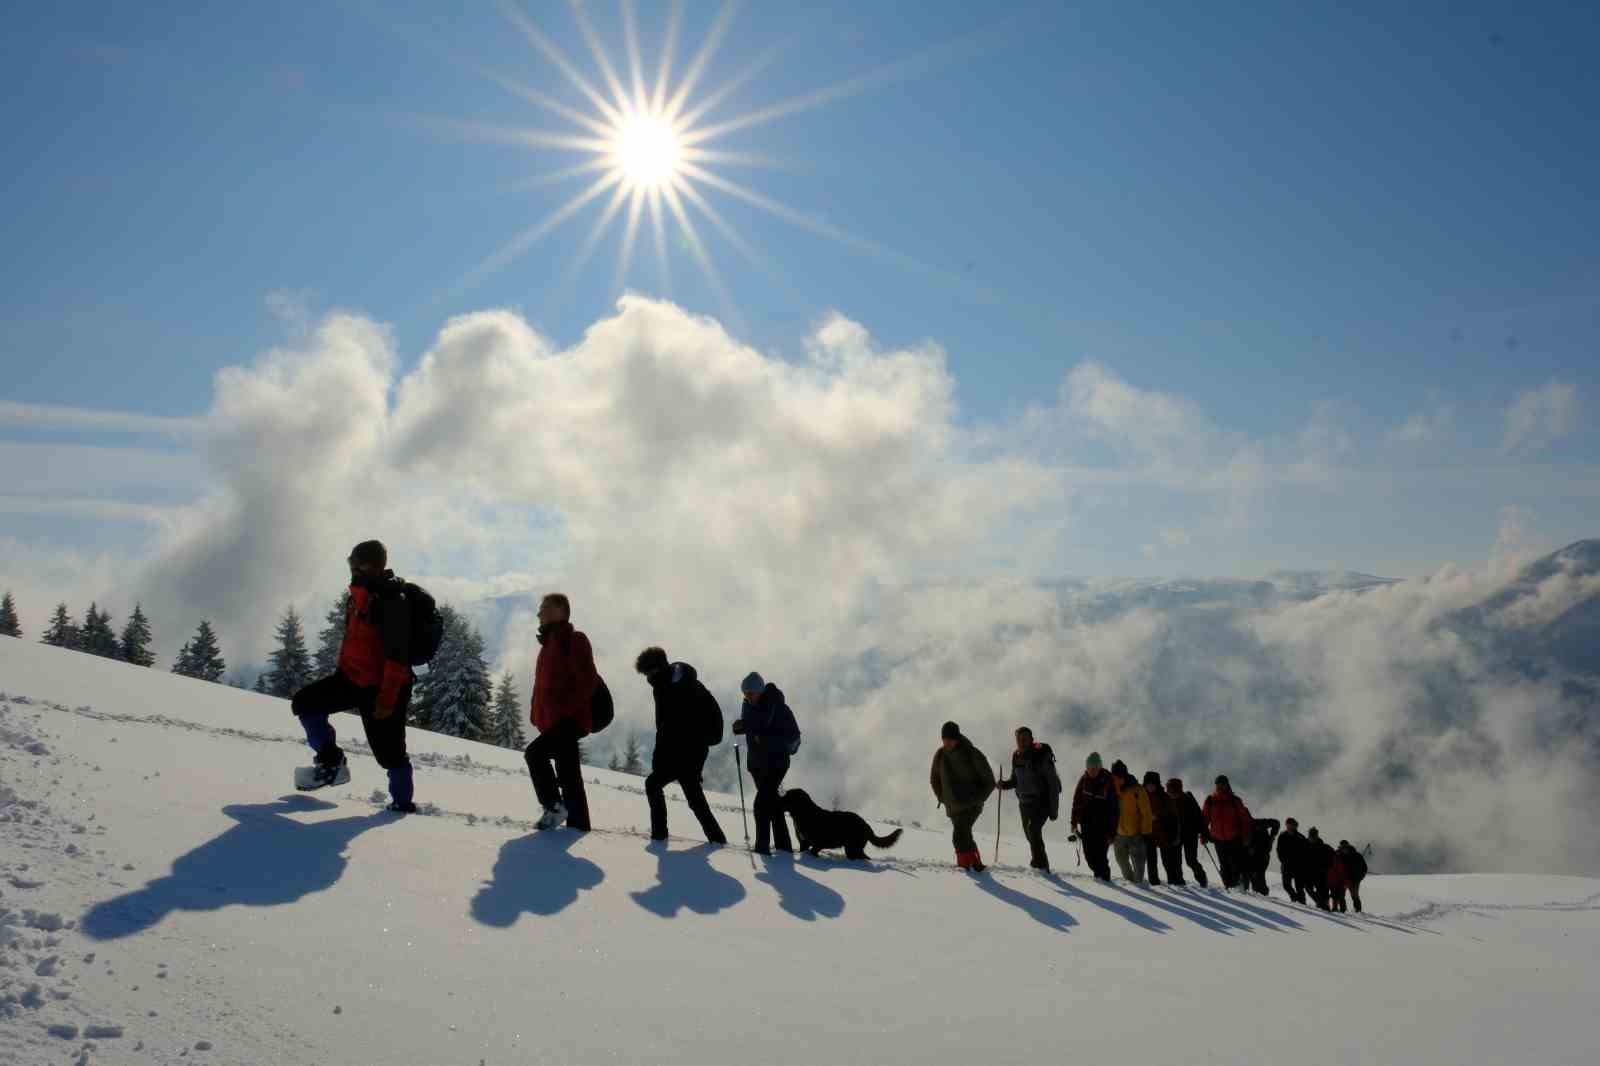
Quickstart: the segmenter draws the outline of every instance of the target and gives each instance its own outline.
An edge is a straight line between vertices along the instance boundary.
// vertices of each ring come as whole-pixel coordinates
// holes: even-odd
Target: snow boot
[[[337,764],[317,763],[309,767],[297,767],[294,772],[295,788],[300,791],[311,791],[326,787],[348,783],[351,779],[347,762],[342,761]]]
[[[416,804],[410,800],[403,803],[399,801],[391,801],[385,809],[391,813],[408,814],[417,813],[418,809]]]
[[[552,830],[563,824],[567,816],[567,811],[564,804],[558,801],[554,806],[545,809],[542,815],[536,824],[537,830]]]

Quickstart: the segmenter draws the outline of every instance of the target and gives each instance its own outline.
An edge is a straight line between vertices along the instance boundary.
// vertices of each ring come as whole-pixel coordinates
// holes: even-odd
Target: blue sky
[[[771,165],[709,167],[853,240],[849,245],[708,188],[705,195],[769,268],[760,271],[703,219],[699,225],[725,291],[708,283],[682,240],[672,242],[666,285],[643,238],[625,285],[719,320],[740,342],[790,360],[831,311],[863,326],[883,351],[938,344],[954,385],[954,427],[1005,441],[1030,407],[1083,416],[1062,394],[1072,368],[1093,364],[1141,396],[1171,399],[1222,462],[1309,448],[1339,470],[1338,488],[1293,487],[1198,534],[1219,509],[1166,485],[1110,484],[1074,496],[1079,522],[1029,569],[1065,573],[1257,572],[1272,566],[1346,566],[1405,573],[1488,555],[1508,523],[1552,544],[1600,532],[1592,401],[1600,384],[1600,128],[1600,15],[1592,5],[1153,5],[753,3],[738,12],[697,87],[703,97],[770,51],[773,60],[707,116],[714,123],[868,76],[855,92],[732,133],[710,146],[769,158]],[[0,358],[13,410],[0,422],[12,570],[49,545],[138,555],[150,547],[148,523],[115,510],[189,502],[218,476],[215,459],[165,433],[38,414],[38,404],[189,418],[212,406],[215,372],[291,340],[334,308],[388,325],[399,376],[417,364],[452,315],[511,307],[560,349],[615,312],[618,224],[570,286],[564,280],[598,202],[496,271],[475,273],[515,233],[550,215],[587,180],[515,187],[584,156],[482,141],[449,122],[573,131],[572,125],[481,76],[488,69],[575,108],[585,99],[493,4],[27,5],[11,13],[0,49],[0,119],[9,149],[0,176]],[[1157,463],[1118,423],[1078,423],[1020,449],[1106,469]],[[521,8],[590,79],[600,80],[573,14],[561,3]],[[675,68],[680,75],[721,9],[685,5]],[[612,60],[626,65],[620,9],[600,2],[586,9]],[[637,5],[647,77],[662,49],[669,7]]]

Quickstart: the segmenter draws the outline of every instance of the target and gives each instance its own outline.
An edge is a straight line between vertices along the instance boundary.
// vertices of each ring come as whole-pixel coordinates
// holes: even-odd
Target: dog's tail
[[[902,836],[903,829],[897,828],[887,835],[882,837],[874,836],[869,834],[869,840],[876,847],[882,849],[892,848]]]

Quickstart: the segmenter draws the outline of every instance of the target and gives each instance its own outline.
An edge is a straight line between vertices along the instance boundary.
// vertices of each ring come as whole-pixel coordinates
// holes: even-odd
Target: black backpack
[[[405,582],[403,593],[410,606],[410,665],[419,666],[428,664],[438,651],[444,636],[444,620],[438,611],[435,599],[425,590],[413,583]]]
[[[724,721],[720,706],[712,693],[702,685],[703,693],[704,735],[703,742],[709,747],[715,748],[722,743],[724,738]]]
[[[597,684],[591,699],[591,733],[601,732],[614,721],[615,714],[613,697],[603,679],[597,677]]]

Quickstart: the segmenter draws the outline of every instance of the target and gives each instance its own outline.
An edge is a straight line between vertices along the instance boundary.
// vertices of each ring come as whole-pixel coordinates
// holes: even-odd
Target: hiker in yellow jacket
[[[1121,760],[1117,760],[1112,767],[1112,776],[1119,803],[1119,818],[1113,852],[1124,878],[1137,884],[1144,884],[1146,861],[1146,837],[1154,833],[1154,818],[1148,795]]]

